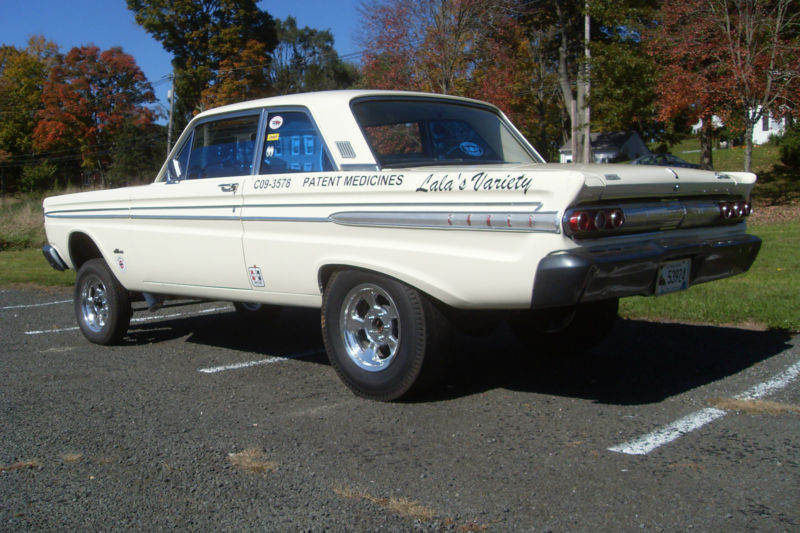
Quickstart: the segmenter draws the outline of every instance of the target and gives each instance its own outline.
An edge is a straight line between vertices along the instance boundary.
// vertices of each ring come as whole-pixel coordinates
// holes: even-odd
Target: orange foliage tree
[[[101,52],[95,45],[72,48],[64,57],[61,63],[53,67],[42,91],[42,108],[36,113],[37,124],[33,134],[33,145],[36,150],[79,149],[81,158],[81,166],[91,172],[98,171],[102,173],[109,163],[110,151],[114,136],[127,122],[143,128],[154,121],[154,112],[146,106],[156,100],[150,84],[132,57],[116,47]]]
[[[550,101],[551,92],[546,96],[531,89],[536,49],[531,45],[512,9],[513,3],[506,0],[365,0],[361,6],[362,23],[366,26],[366,33],[375,36],[362,60],[362,85],[375,89],[394,89],[415,90],[465,96],[489,101],[503,110],[518,127],[531,133],[543,126],[544,122],[537,119],[537,97]]]
[[[648,45],[663,65],[658,91],[660,95],[660,116],[665,119],[687,111],[691,119],[703,119],[705,133],[701,135],[702,165],[707,168],[712,168],[710,129],[714,114],[729,124],[743,128],[745,141],[745,170],[751,170],[753,126],[766,116],[799,112],[797,102],[800,95],[800,40],[798,36],[799,11],[790,0],[763,2],[752,0],[685,0],[681,2],[664,2],[659,14],[660,25],[648,35]]]

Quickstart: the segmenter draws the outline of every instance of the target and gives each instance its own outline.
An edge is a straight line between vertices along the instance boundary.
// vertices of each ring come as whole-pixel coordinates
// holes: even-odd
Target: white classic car
[[[496,107],[479,101],[420,93],[373,91],[336,91],[275,97],[226,106],[201,113],[186,127],[153,184],[46,198],[44,205],[47,238],[44,255],[56,269],[77,269],[74,306],[80,328],[89,341],[105,345],[121,340],[130,324],[132,300],[144,298],[151,305],[170,297],[231,300],[242,314],[267,318],[281,306],[319,307],[326,351],[338,375],[356,394],[390,401],[431,384],[445,367],[447,330],[489,317],[506,319],[534,348],[584,349],[602,338],[615,322],[619,297],[663,294],[746,271],[757,255],[761,240],[746,233],[745,217],[752,211],[747,198],[757,178],[751,173],[624,165],[548,165]]]

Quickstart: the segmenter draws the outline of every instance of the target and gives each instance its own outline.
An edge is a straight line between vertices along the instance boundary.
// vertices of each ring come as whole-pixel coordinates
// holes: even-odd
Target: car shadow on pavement
[[[791,335],[784,332],[751,330],[718,326],[619,320],[608,338],[585,354],[537,354],[520,344],[507,326],[501,325],[485,336],[454,335],[451,343],[452,361],[441,386],[427,394],[408,400],[412,402],[444,401],[496,389],[504,389],[586,399],[608,404],[631,405],[654,403],[738,373],[791,347]],[[266,323],[242,319],[235,311],[143,322],[133,325],[123,343],[140,345],[184,338],[186,342],[252,353],[254,357],[290,357],[305,354],[298,362],[329,365],[321,339],[319,309],[284,308],[278,317]]]
[[[430,398],[469,395],[495,388],[499,388],[587,399],[606,404],[631,405],[654,403],[738,373],[791,347],[791,335],[786,332],[749,330],[729,327],[648,322],[633,320],[619,320],[610,337],[586,353],[579,355],[537,355],[516,342],[506,327],[500,327],[486,338],[456,338],[453,347],[456,352],[453,365],[446,381],[446,390],[435,394]]]
[[[303,357],[304,361],[328,364],[327,358],[324,354],[320,330],[320,321],[319,310],[304,308],[293,308],[288,307],[281,309],[280,316],[268,321],[261,321],[243,318],[234,310],[204,315],[199,314],[185,317],[159,319],[152,314],[153,321],[133,323],[122,344],[139,345],[164,342],[185,337],[185,342],[248,352],[260,357],[276,356],[288,357],[317,350],[321,352],[319,357],[313,356]],[[134,317],[148,317],[145,312]]]

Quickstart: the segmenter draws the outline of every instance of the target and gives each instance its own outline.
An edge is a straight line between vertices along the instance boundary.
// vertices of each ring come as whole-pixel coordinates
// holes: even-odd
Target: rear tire
[[[324,343],[330,362],[343,382],[356,394],[374,400],[391,401],[410,394],[422,392],[439,380],[446,365],[447,357],[442,348],[449,331],[449,324],[445,317],[425,295],[398,281],[376,274],[357,271],[342,271],[334,274],[329,281],[324,292],[321,316]]]
[[[533,352],[551,355],[573,355],[583,353],[603,340],[612,330],[617,320],[619,299],[604,300],[579,304],[571,308],[526,311],[509,321],[510,326],[519,339]]]
[[[129,326],[132,312],[128,292],[119,282],[103,259],[95,258],[85,262],[78,271],[74,295],[74,308],[79,326],[83,334],[89,341],[97,344],[106,345],[118,343],[126,333]]]

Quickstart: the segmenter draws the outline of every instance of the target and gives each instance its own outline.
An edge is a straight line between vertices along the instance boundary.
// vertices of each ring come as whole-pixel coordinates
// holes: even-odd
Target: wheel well
[[[87,235],[83,233],[74,233],[70,236],[69,245],[69,254],[75,270],[79,270],[82,265],[87,261],[94,258],[101,258],[103,257],[99,249],[92,239]]]
[[[392,279],[400,283],[407,285],[423,294],[438,307],[442,310],[449,309],[449,306],[429,293],[411,285],[407,282],[379,271],[345,264],[330,264],[321,267],[318,273],[318,281],[320,293],[324,294],[327,285],[331,278],[336,272],[348,270],[375,274]]]
[[[318,283],[321,294],[325,292],[325,288],[327,285],[332,275],[336,272],[340,270],[362,270],[357,268],[346,265],[326,265],[321,268],[318,273]]]

